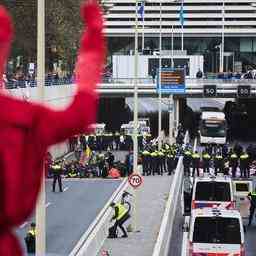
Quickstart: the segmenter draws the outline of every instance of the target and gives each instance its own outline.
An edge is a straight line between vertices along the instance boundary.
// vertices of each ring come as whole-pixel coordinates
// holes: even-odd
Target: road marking
[[[21,225],[20,224],[19,228],[22,229],[29,223],[27,221],[25,222]]]
[[[70,188],[69,187],[65,187],[63,191],[65,192],[66,191]]]
[[[52,203],[48,202],[45,207],[46,207],[46,208],[50,206],[51,204]]]

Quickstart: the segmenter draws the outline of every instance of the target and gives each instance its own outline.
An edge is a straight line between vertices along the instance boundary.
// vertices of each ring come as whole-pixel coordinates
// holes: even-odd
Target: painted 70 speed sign
[[[133,173],[135,174],[131,174],[128,179],[129,184],[134,188],[135,188],[139,187],[142,183],[143,181],[142,176],[139,175],[139,174]]]

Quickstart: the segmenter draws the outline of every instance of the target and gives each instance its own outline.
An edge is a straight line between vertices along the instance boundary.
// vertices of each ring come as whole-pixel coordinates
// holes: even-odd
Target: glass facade
[[[225,37],[225,48],[224,71],[243,72],[251,68],[256,69],[256,37],[229,37]],[[219,57],[220,51],[219,46],[221,42],[221,37],[184,37],[184,50],[186,50],[188,55],[204,55],[204,72],[218,72],[219,64]],[[126,55],[133,54],[134,50],[134,37],[108,37],[108,55],[111,56],[117,54],[121,54]],[[148,48],[152,51],[159,49],[159,37],[145,37],[144,49]],[[172,43],[171,36],[162,38],[162,50],[172,50]],[[181,37],[174,37],[173,50],[181,50]],[[140,36],[139,41],[139,49],[141,52],[142,46],[142,39]],[[112,61],[110,57],[108,61]]]

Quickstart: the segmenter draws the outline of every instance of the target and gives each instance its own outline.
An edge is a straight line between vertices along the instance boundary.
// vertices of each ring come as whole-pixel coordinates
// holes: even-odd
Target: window
[[[236,187],[236,191],[239,192],[249,192],[249,184],[247,183],[237,183],[235,185]]]
[[[220,182],[211,181],[207,182],[197,182],[196,185],[195,200],[198,201],[221,201],[223,202],[232,200],[231,199],[230,184],[227,182]]]
[[[229,244],[240,244],[241,242],[240,226],[239,219],[237,218],[233,218],[211,217],[197,217],[195,220],[194,226],[193,241],[195,243],[206,243]]]
[[[203,120],[202,122],[202,126],[201,131],[202,136],[211,137],[225,137],[226,135],[226,130],[225,121],[221,122],[208,122],[207,120]]]

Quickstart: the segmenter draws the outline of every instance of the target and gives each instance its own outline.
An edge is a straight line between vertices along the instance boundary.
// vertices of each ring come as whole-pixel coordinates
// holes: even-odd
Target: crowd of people
[[[133,145],[132,135],[130,135],[120,134],[119,132],[115,132],[113,133],[91,134],[87,136],[83,135],[73,136],[75,137],[70,138],[70,150],[73,151],[78,151],[85,150],[88,145],[90,149],[94,151],[103,151],[112,150],[110,151],[116,150],[127,151],[132,149]],[[144,134],[146,135],[139,134],[138,137],[138,146],[140,150],[152,140],[152,138],[150,134]]]
[[[203,172],[210,172],[210,168],[214,170],[214,174],[217,175],[217,173],[222,173],[225,175],[232,175],[233,179],[239,176],[242,178],[250,178],[250,172],[256,159],[256,147],[251,144],[246,148],[243,148],[240,144],[236,143],[234,146],[229,148],[227,145],[220,146],[214,145],[209,145],[203,148],[202,153],[197,151],[193,152],[190,146],[186,146],[184,153],[183,163],[184,167],[184,171],[186,175],[190,175],[190,167],[193,170],[191,175],[194,176],[196,171],[197,176],[199,176],[199,169],[203,169]],[[240,175],[238,174],[240,170]]]
[[[231,72],[233,71],[222,72],[214,74],[214,78],[212,73],[207,74],[207,73],[204,74],[201,69],[199,69],[196,74],[196,78],[199,79],[206,79],[213,78],[218,79],[229,80],[233,79],[234,80],[247,79],[251,80],[252,79],[256,79],[256,70],[250,69],[245,72],[246,73],[238,72]]]

